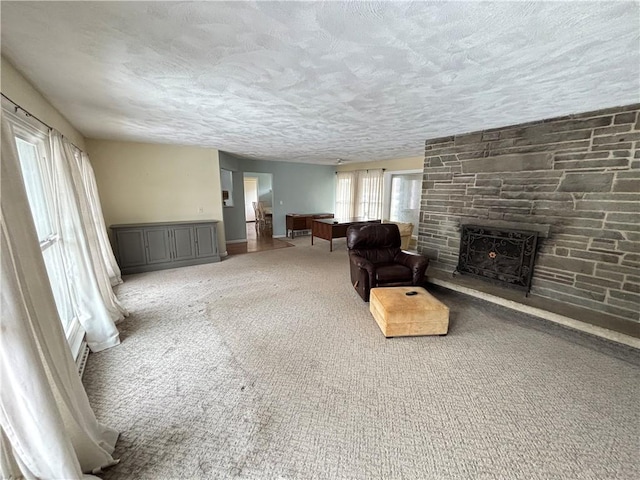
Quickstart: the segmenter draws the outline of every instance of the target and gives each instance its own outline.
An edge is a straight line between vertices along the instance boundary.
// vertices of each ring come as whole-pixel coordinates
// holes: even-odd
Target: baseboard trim
[[[122,274],[125,275],[171,269],[189,266],[206,264],[211,263],[215,263],[221,261],[220,253],[210,256],[193,258],[185,260],[177,260],[161,263],[146,264],[144,265],[121,268]]]
[[[526,305],[494,295],[448,281],[433,277],[427,277],[427,282],[437,285],[497,304],[547,320],[615,342],[635,348],[640,350],[640,339],[611,330],[584,322],[552,312]]]

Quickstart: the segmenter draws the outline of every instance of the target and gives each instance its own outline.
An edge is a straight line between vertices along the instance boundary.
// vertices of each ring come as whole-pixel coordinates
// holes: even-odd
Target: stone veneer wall
[[[531,293],[623,318],[639,321],[640,293],[640,104],[430,140],[426,142],[418,251],[431,259],[431,267],[452,273],[456,268],[460,241],[460,223],[481,223],[485,221],[504,221],[550,225],[549,237],[540,239]]]

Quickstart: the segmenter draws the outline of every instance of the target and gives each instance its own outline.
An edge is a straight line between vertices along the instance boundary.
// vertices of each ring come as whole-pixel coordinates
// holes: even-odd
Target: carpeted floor
[[[122,345],[90,356],[83,381],[99,420],[122,432],[115,454],[122,462],[103,474],[104,479],[227,478],[286,479],[639,479],[639,352],[443,289],[430,290],[452,309],[449,336],[384,339],[366,305],[351,288],[344,240],[338,240],[330,254],[327,242],[318,240],[312,248],[308,236],[293,240],[295,247],[227,258],[219,263],[128,276],[116,292],[132,315],[120,325]]]

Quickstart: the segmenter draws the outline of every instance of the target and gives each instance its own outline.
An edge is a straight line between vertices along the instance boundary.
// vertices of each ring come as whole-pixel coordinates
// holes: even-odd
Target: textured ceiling
[[[637,2],[88,2],[1,2],[2,54],[36,86],[86,137],[208,146],[254,158],[333,164],[337,158],[358,161],[421,156],[425,139],[637,102],[640,94],[640,8]]]

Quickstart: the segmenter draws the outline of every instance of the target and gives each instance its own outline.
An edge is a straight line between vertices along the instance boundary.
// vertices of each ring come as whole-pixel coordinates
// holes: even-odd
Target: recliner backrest
[[[401,243],[401,238],[397,224],[364,223],[366,224],[357,224],[349,226],[347,230],[347,248],[349,252],[358,255],[367,259],[374,263],[388,263],[392,262],[395,256],[400,249]]]

